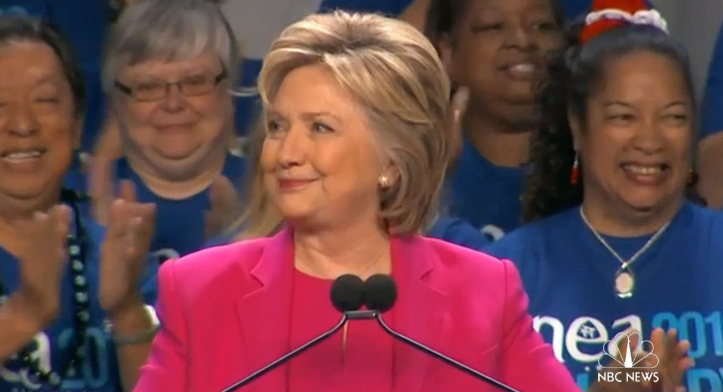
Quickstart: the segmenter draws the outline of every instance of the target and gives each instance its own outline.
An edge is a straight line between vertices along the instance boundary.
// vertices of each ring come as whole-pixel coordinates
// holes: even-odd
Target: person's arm
[[[581,391],[565,366],[556,359],[550,346],[544,342],[542,336],[533,329],[532,317],[528,313],[528,299],[523,288],[520,276],[514,265],[509,260],[502,260],[504,271],[504,283],[505,299],[502,331],[505,331],[501,344],[503,377],[510,384],[524,391],[561,391],[570,392]]]
[[[7,299],[0,307],[0,362],[7,360],[15,354],[33,338],[37,333],[41,331],[46,324],[41,317],[37,317],[32,310],[27,301],[23,300],[20,294],[14,294]],[[52,316],[45,319],[52,319]]]
[[[162,265],[158,274],[159,295],[156,308],[162,327],[152,343],[148,360],[145,365],[141,367],[139,378],[133,392],[186,391],[187,343],[187,336],[185,315],[180,304],[174,281],[174,266],[175,260],[169,260]]]
[[[158,292],[158,260],[154,258],[148,260],[148,270],[144,277],[140,288],[143,298],[143,302],[131,307],[123,312],[113,315],[112,320],[114,328],[114,333],[118,336],[132,337],[129,342],[116,339],[116,349],[119,362],[119,370],[124,390],[131,391],[138,380],[140,368],[147,361],[152,341],[158,329],[159,320],[152,305],[156,303]]]
[[[704,102],[701,114],[701,139],[698,146],[698,166],[699,176],[698,191],[711,208],[719,209],[723,208],[723,131],[723,83],[723,25],[721,25],[708,72]]]

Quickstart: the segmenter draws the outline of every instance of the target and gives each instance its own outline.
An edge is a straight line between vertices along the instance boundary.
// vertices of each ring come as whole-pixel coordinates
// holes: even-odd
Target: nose
[[[529,51],[536,48],[536,44],[531,32],[522,22],[518,22],[510,25],[506,30],[505,43],[508,48],[514,48],[523,51]]]
[[[17,136],[24,137],[30,137],[40,131],[40,124],[36,115],[29,104],[17,103],[11,106],[7,112],[7,116],[6,129],[11,133]]]
[[[306,158],[307,142],[306,137],[303,132],[297,131],[292,128],[284,134],[279,147],[277,158],[277,164],[283,169],[287,169],[295,166],[299,166],[303,164]]]
[[[177,84],[171,84],[167,86],[167,90],[166,95],[162,102],[163,109],[169,112],[179,112],[184,110],[186,104],[186,100],[184,95]]]
[[[640,123],[633,139],[633,145],[635,149],[642,152],[647,155],[653,155],[664,149],[664,142],[662,125],[657,119],[651,118]]]

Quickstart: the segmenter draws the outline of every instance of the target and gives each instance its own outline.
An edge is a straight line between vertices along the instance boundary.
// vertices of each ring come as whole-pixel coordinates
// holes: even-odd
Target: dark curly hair
[[[578,20],[568,28],[565,47],[548,63],[548,78],[537,90],[542,119],[539,128],[531,136],[526,192],[523,196],[523,220],[527,222],[554,214],[582,203],[583,196],[582,175],[575,185],[570,184],[570,176],[575,154],[571,129],[568,120],[568,113],[577,116],[584,125],[586,120],[588,99],[604,76],[605,66],[610,60],[641,51],[648,51],[665,56],[674,62],[684,77],[688,94],[695,107],[695,93],[687,51],[663,31],[651,25],[628,25],[605,32],[584,45],[579,45],[578,36],[585,24]],[[700,204],[705,202],[694,193],[694,179],[688,195]]]

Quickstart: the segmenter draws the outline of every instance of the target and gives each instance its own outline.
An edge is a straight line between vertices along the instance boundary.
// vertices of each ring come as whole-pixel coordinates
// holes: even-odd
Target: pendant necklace
[[[669,226],[670,222],[667,223],[654,233],[652,237],[628,260],[624,260],[592,226],[588,220],[581,206],[579,210],[581,218],[597,239],[621,264],[615,274],[614,285],[615,291],[618,297],[623,299],[632,297],[635,287],[635,277],[630,266],[651,247]]]

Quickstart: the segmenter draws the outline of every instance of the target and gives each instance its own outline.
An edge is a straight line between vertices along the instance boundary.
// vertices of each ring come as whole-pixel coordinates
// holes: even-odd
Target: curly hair
[[[674,62],[685,79],[688,94],[695,108],[695,94],[687,52],[664,32],[651,25],[630,25],[619,27],[601,34],[584,45],[579,45],[578,36],[584,26],[583,21],[577,21],[568,28],[565,47],[548,63],[548,77],[536,90],[542,117],[540,125],[531,137],[526,191],[523,197],[523,220],[528,222],[545,217],[581,204],[583,199],[583,175],[575,185],[570,183],[571,170],[575,157],[571,128],[568,119],[568,113],[579,118],[582,124],[586,124],[588,99],[604,78],[605,66],[611,60],[636,52],[647,51],[662,55]],[[688,196],[699,202],[705,202],[694,194],[694,179],[689,186]]]

